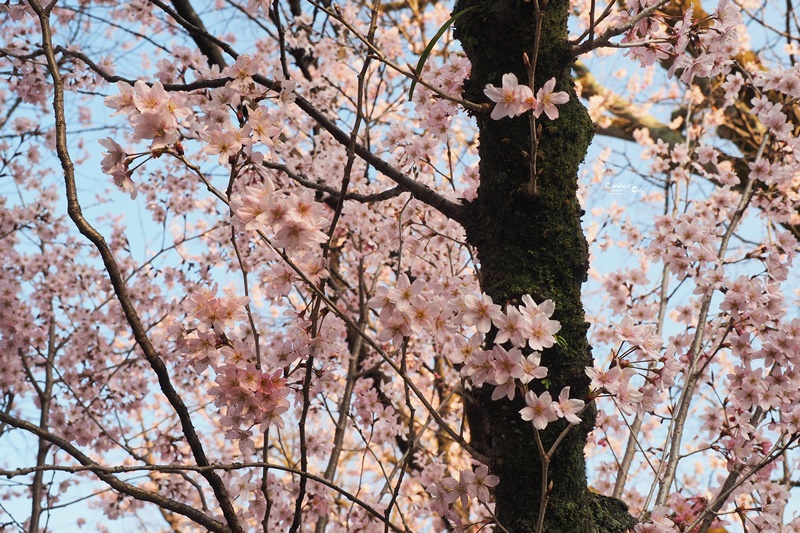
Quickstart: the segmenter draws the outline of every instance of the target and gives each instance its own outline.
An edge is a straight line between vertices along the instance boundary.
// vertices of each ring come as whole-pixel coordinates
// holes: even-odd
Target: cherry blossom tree
[[[800,26],[792,3],[773,6],[754,1],[638,0],[600,4],[594,0],[415,0],[332,3],[328,1],[23,1],[0,4],[4,32],[0,42],[0,446],[0,530],[19,531],[111,530],[115,520],[142,531],[356,531],[649,532],[800,531],[796,497],[800,408],[800,293],[792,270],[799,232]]]

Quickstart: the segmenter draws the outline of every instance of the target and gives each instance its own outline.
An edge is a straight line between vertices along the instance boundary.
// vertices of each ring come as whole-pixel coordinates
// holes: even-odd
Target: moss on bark
[[[476,116],[480,134],[480,184],[476,200],[468,206],[467,238],[477,249],[484,291],[498,304],[517,303],[522,295],[530,293],[538,303],[548,298],[556,303],[555,319],[560,321],[567,348],[556,346],[544,352],[541,363],[549,368],[548,383],[554,398],[564,386],[571,386],[571,397],[582,398],[587,394],[589,381],[583,368],[592,364],[580,291],[588,270],[588,248],[579,222],[582,213],[576,197],[577,172],[593,135],[593,126],[586,110],[576,96],[569,69],[571,62],[567,40],[568,0],[551,0],[544,9],[534,92],[550,78],[557,78],[556,90],[569,93],[569,103],[559,106],[560,117],[554,121],[541,116],[541,136],[537,151],[538,195],[529,195],[531,136],[528,116],[494,121],[487,114]],[[520,397],[512,401],[491,401],[489,389],[478,389],[468,399],[468,416],[474,445],[492,459],[491,469],[502,479],[495,492],[498,520],[513,533],[535,531],[541,492],[541,463],[531,423],[522,421],[518,411],[526,405]],[[523,62],[523,51],[532,57],[535,39],[535,5],[531,2],[508,0],[458,0],[454,14],[474,5],[482,6],[458,19],[455,36],[460,40],[473,66],[464,89],[466,99],[486,103],[483,88],[488,84],[500,85],[502,75],[512,71],[523,84],[529,78]],[[632,521],[621,502],[596,496],[587,490],[584,451],[587,433],[594,427],[594,409],[589,409],[582,415],[583,423],[572,429],[558,448],[550,464],[551,492],[545,518],[545,531],[563,533],[626,532]],[[547,449],[567,423],[559,421],[540,434]]]

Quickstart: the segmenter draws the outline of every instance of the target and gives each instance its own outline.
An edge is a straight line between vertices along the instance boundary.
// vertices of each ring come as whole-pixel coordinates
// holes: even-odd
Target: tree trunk
[[[569,103],[559,106],[559,119],[551,121],[542,114],[537,157],[537,194],[527,192],[530,179],[531,128],[528,116],[492,120],[487,113],[476,116],[480,134],[480,184],[476,200],[468,206],[467,238],[478,251],[483,289],[498,305],[519,304],[521,295],[531,294],[537,303],[550,298],[557,308],[553,317],[563,325],[559,334],[567,341],[567,349],[557,346],[543,352],[542,364],[549,368],[548,388],[555,399],[564,386],[571,386],[571,398],[586,398],[589,382],[583,368],[592,364],[580,288],[588,275],[588,249],[580,224],[582,212],[576,196],[578,170],[593,136],[593,125],[584,106],[577,99],[570,74],[571,57],[567,40],[568,0],[551,0],[543,9],[534,92],[552,77],[557,79],[556,91],[566,91],[570,96]],[[519,412],[526,404],[518,394],[514,401],[491,401],[489,387],[472,391],[466,402],[472,442],[493,461],[489,468],[501,478],[496,490],[496,514],[500,523],[513,533],[535,531],[540,506],[542,462],[531,423],[522,420]],[[458,18],[455,36],[460,40],[472,64],[471,76],[465,83],[464,96],[473,102],[487,102],[482,90],[489,82],[498,86],[504,73],[514,73],[522,84],[529,80],[522,53],[534,58],[536,9],[534,3],[515,0],[458,0],[454,15],[471,6],[482,6]],[[583,422],[569,432],[550,461],[548,477],[552,484],[543,529],[552,533],[627,532],[634,522],[623,503],[588,491],[584,453],[587,435],[594,426],[595,414],[593,404],[582,415]],[[547,450],[568,423],[561,419],[540,433]],[[537,395],[545,391],[543,385],[536,385]]]

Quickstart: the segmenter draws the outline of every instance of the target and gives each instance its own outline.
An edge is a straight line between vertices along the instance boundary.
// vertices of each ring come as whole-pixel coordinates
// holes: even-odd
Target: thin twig
[[[644,419],[644,414],[637,413],[633,422],[629,427],[630,433],[624,454],[618,470],[612,497],[619,499],[621,498],[637,447],[642,448],[638,440],[638,435]],[[656,329],[656,335],[661,336],[663,329],[669,299],[668,288],[670,279],[668,265],[664,265],[662,269],[659,300],[659,308]],[[664,215],[670,211],[670,197],[669,192],[671,181],[669,175],[664,185]],[[674,202],[672,206],[673,216],[677,215],[678,202]],[[645,458],[646,458],[645,450],[641,449]],[[650,367],[655,368],[654,362]]]
[[[703,521],[703,527],[707,529],[713,519],[715,511],[719,509],[735,490],[743,484],[753,475],[773,461],[780,457],[789,447],[793,443],[799,439],[800,435],[795,434],[782,446],[778,447],[750,469],[751,470],[734,482],[729,484],[726,479],[725,485],[716,498],[705,507],[705,508],[685,530],[692,531]],[[781,440],[787,436],[785,430],[780,437]]]
[[[300,174],[293,171],[283,164],[265,161],[261,164],[267,168],[280,171],[294,181],[305,187],[329,194],[338,202],[341,190],[319,183],[313,182]],[[370,204],[395,198],[406,191],[401,186],[397,186],[392,188],[378,193],[370,194],[363,194],[348,192],[344,195],[346,200],[354,200],[360,203],[370,203]]]
[[[384,533],[388,533],[388,521],[391,515],[391,509],[396,503],[402,483],[404,475],[412,459],[416,441],[414,425],[415,421],[415,410],[412,404],[408,384],[404,382],[404,393],[406,405],[409,412],[408,417],[408,438],[409,448],[404,458],[401,463],[400,471],[395,488],[392,492],[389,504],[386,509],[385,516],[387,520],[387,525]],[[407,373],[407,351],[408,339],[404,339],[401,351],[401,371]]]
[[[528,192],[530,196],[538,196],[538,175],[537,162],[539,138],[537,128],[536,115],[530,111],[529,116],[531,136],[531,153],[529,156],[530,178]],[[534,0],[535,16],[535,34],[531,60],[527,61],[527,56],[524,56],[527,64],[529,77],[529,86],[532,92],[535,90],[535,76],[539,50],[542,26],[542,8],[540,5],[540,0]]]
[[[550,458],[544,449],[541,439],[539,430],[534,428],[535,439],[539,450],[542,466],[542,471],[541,476],[539,510],[537,520],[536,533],[540,533],[543,531],[544,521],[549,494],[548,471]]]

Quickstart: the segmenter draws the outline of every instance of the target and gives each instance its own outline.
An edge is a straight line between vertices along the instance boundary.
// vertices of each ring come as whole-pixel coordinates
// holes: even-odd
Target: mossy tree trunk
[[[588,252],[580,221],[582,212],[576,197],[578,167],[583,160],[594,131],[588,113],[576,97],[570,72],[571,58],[567,40],[568,0],[551,0],[543,9],[534,92],[553,76],[557,80],[556,91],[567,91],[571,100],[559,108],[560,117],[552,122],[542,115],[540,140],[537,152],[538,194],[529,195],[531,139],[529,116],[492,120],[487,113],[476,116],[480,134],[480,185],[476,200],[469,205],[467,240],[477,248],[484,291],[498,304],[520,303],[520,296],[530,293],[537,302],[552,299],[557,307],[553,318],[560,321],[567,349],[557,346],[543,352],[542,364],[549,368],[549,389],[555,399],[563,387],[570,386],[572,398],[586,398],[589,382],[583,368],[592,364],[580,288],[588,274]],[[541,495],[542,464],[531,423],[522,420],[518,412],[525,406],[524,399],[491,401],[489,387],[473,391],[466,404],[473,444],[494,462],[489,466],[501,480],[495,491],[497,520],[513,533],[535,531]],[[529,80],[522,53],[533,58],[536,11],[534,2],[518,0],[457,0],[454,13],[480,5],[458,19],[456,33],[473,65],[464,90],[467,100],[487,102],[482,90],[489,82],[499,87],[503,74],[513,72],[522,84]],[[588,491],[584,453],[587,435],[594,426],[595,412],[592,406],[582,414],[583,423],[569,431],[550,462],[548,478],[553,483],[545,516],[544,531],[555,533],[626,532],[633,522],[621,503]],[[546,450],[567,425],[563,420],[550,425],[540,434]]]

